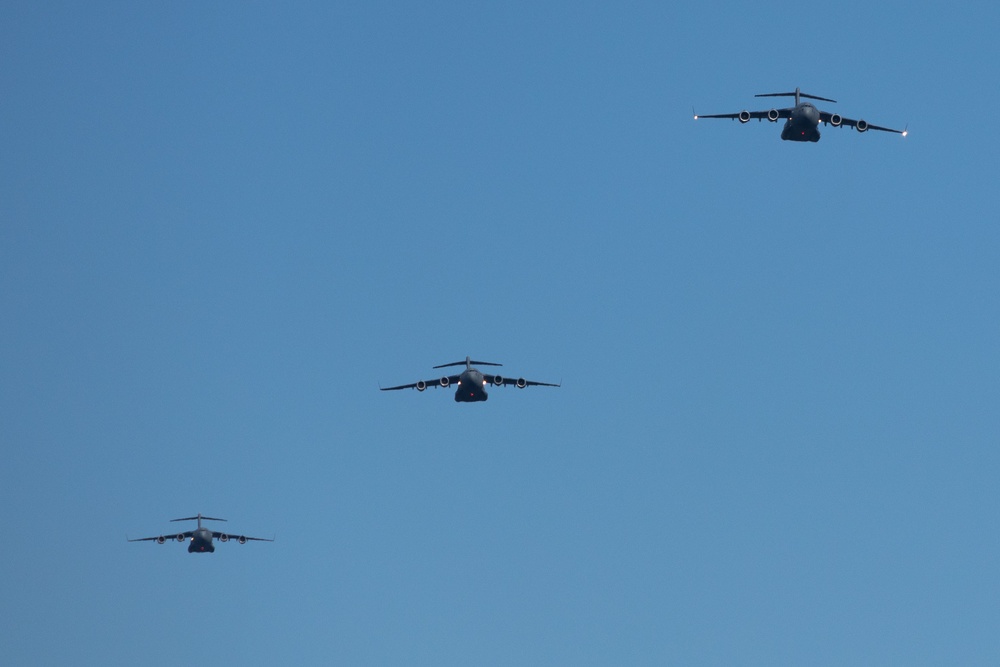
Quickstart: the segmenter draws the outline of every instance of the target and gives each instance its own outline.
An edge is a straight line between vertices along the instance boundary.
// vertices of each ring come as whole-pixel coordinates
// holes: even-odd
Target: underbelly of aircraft
[[[820,138],[820,134],[817,128],[811,124],[795,124],[788,122],[784,127],[781,134],[781,139],[788,141],[811,142],[817,142]]]
[[[468,389],[461,387],[456,391],[455,398],[455,402],[478,402],[485,401],[488,399],[488,395],[483,389]]]

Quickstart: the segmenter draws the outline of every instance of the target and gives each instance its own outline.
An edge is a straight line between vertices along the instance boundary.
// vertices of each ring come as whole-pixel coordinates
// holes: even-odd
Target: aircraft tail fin
[[[204,516],[200,515],[192,517],[182,518],[170,520],[172,522],[184,521],[193,520],[204,520],[223,521],[227,521],[226,519],[216,518]]]

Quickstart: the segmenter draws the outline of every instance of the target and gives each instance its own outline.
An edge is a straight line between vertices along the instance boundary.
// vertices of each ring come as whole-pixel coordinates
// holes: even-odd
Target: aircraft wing
[[[396,390],[412,388],[416,388],[420,389],[421,385],[425,388],[436,387],[442,386],[440,381],[444,378],[439,377],[429,380],[408,384],[386,388],[380,387],[382,391]],[[449,386],[458,383],[461,375],[452,375],[447,377],[447,385]]]
[[[905,130],[898,130],[875,125],[864,121],[859,121],[840,116],[840,124],[844,126],[848,126],[856,129],[859,123],[864,123],[866,130],[875,130],[901,134],[905,136],[908,132]],[[828,112],[820,111],[820,119],[824,124],[831,123],[831,120],[835,114]]]
[[[166,541],[175,540],[179,534],[185,540],[189,538],[193,535],[193,531],[186,531],[179,533],[166,533],[161,536],[147,537],[148,538],[126,539],[130,542],[145,541],[159,541],[161,537]]]
[[[522,378],[516,378],[500,377],[500,385],[505,386],[514,385],[523,388],[529,386],[547,386],[558,387],[562,384],[549,383],[525,380]],[[497,385],[497,375],[483,374],[483,378],[488,384]]]
[[[213,539],[220,539],[223,535],[230,539],[236,540],[243,539],[249,541],[264,541],[273,542],[274,539],[250,537],[221,531],[213,531],[212,535]]]
[[[734,119],[741,120],[742,112],[727,114],[715,114],[709,115],[695,114],[695,119],[710,118]],[[748,111],[744,117],[747,121],[751,119],[755,119],[762,120],[766,119],[770,120],[768,117],[769,110],[763,111]],[[777,119],[786,119],[791,117],[791,113],[793,109],[789,108],[777,109],[778,114]]]

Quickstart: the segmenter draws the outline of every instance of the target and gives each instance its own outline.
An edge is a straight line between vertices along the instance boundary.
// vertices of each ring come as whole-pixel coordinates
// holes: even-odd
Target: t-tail
[[[228,521],[224,519],[204,516],[199,513],[194,517],[182,518],[171,520],[171,522],[185,521],[192,520],[197,520],[198,524],[197,526],[200,530],[202,520],[223,521]]]
[[[435,369],[453,366],[458,366],[465,365],[467,370],[471,369],[472,364],[488,366],[502,366],[502,364],[490,362],[471,360],[471,358],[467,356],[465,360],[434,366]]]
[[[781,97],[786,96],[795,98],[795,106],[798,106],[800,102],[800,98],[806,98],[824,101],[834,103],[836,103],[836,100],[803,93],[802,94],[797,86],[794,92],[759,94],[755,95],[755,97]]]

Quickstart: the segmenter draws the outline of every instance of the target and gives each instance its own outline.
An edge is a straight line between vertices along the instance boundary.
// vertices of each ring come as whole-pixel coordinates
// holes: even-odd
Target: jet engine
[[[499,386],[503,384],[504,380],[501,376],[497,375],[493,377],[493,383],[495,386]]]
[[[158,536],[160,537],[156,538],[156,542],[159,544],[164,544],[166,540],[167,539],[163,536]]]
[[[830,120],[830,124],[836,127],[841,126],[843,120],[841,115],[835,113],[831,115]]]
[[[744,110],[738,113],[738,120],[742,123],[747,123],[751,118],[750,112]]]
[[[247,543],[247,539],[246,537],[241,535],[239,538],[237,538],[238,543],[242,545]]]
[[[527,381],[523,378],[519,378],[516,380],[516,384],[517,388],[522,389],[526,387],[527,385]]]
[[[779,113],[777,109],[771,108],[767,113],[767,117],[770,122],[776,122],[779,118]]]
[[[186,537],[182,534],[177,534],[175,538],[177,542],[184,542]]]
[[[857,121],[856,126],[857,131],[864,132],[868,130],[869,126],[868,122],[862,119]]]
[[[418,391],[422,392],[423,391],[427,388],[427,386],[426,382],[421,380],[416,383],[415,387]]]
[[[223,533],[219,535],[219,540],[224,543],[229,541],[230,538],[228,534]]]
[[[440,378],[440,386],[445,388],[449,386],[450,384],[450,380],[447,376]]]

